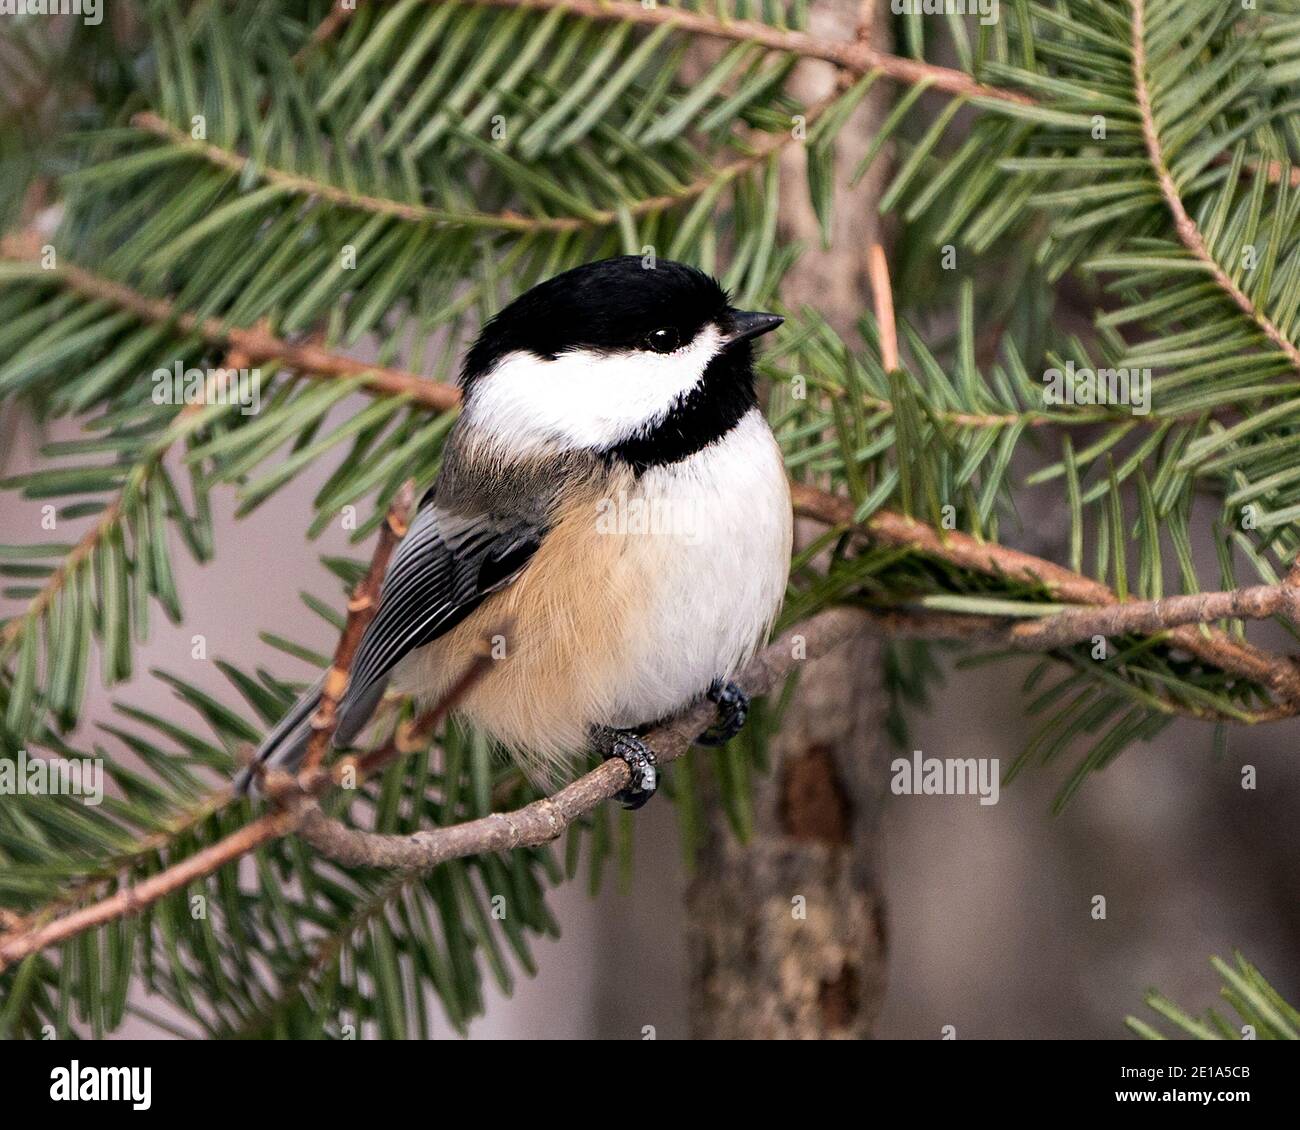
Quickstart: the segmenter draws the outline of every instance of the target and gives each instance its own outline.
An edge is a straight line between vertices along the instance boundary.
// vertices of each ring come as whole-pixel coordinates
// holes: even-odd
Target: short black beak
[[[735,311],[732,316],[734,328],[728,338],[728,343],[733,343],[754,338],[774,330],[784,322],[783,317],[769,313],[741,311]]]

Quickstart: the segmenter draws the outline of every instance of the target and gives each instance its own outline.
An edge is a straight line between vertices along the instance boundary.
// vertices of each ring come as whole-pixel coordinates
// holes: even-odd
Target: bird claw
[[[621,731],[610,731],[601,749],[606,759],[617,757],[627,764],[631,777],[630,785],[615,794],[615,798],[626,810],[636,810],[644,806],[658,788],[658,770],[655,755],[648,745],[634,734]]]
[[[724,745],[739,733],[745,724],[750,706],[750,697],[734,682],[716,679],[708,690],[707,697],[717,705],[718,721],[700,734],[696,740],[697,744],[709,747],[716,747]]]

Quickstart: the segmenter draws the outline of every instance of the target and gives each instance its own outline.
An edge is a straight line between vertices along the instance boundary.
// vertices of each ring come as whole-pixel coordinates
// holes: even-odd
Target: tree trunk
[[[771,743],[772,771],[755,782],[753,839],[738,844],[715,795],[706,794],[706,831],[698,858],[698,876],[687,891],[691,1024],[696,1038],[868,1038],[883,1001],[886,965],[886,915],[880,880],[880,814],[888,774],[879,641],[866,636],[807,666],[779,733]],[[866,250],[876,235],[880,167],[851,190],[847,183],[882,117],[882,93],[875,90],[839,136],[837,159],[837,188],[832,246],[825,250],[807,194],[801,147],[788,145],[781,168],[800,204],[783,220],[791,237],[802,241],[807,251],[786,279],[783,295],[790,306],[807,302],[847,337],[871,300],[866,281]],[[862,18],[873,42],[887,49],[886,8],[881,0],[818,0],[810,20],[816,33],[852,39]],[[823,64],[803,63],[798,90],[806,106],[829,93],[838,76]]]

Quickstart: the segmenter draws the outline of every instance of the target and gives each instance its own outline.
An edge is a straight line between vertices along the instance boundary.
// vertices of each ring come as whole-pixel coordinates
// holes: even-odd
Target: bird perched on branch
[[[509,639],[497,641],[499,660],[460,702],[459,711],[510,751],[534,780],[552,782],[576,756],[592,749],[628,762],[632,783],[620,797],[628,808],[643,805],[657,785],[653,753],[637,734],[708,695],[717,705],[719,719],[699,740],[722,744],[744,725],[749,700],[729,678],[760,646],[778,612],[788,577],[792,532],[791,504],[781,454],[757,403],[751,341],[782,324],[780,316],[736,310],[717,281],[685,264],[628,257],[600,261],[565,272],[527,291],[491,320],[467,355],[462,372],[463,410],[448,440],[439,477],[422,502],[385,575],[378,608],[359,645],[337,713],[335,744],[350,744],[389,687],[435,702],[464,673],[496,625],[510,623]],[[319,684],[267,735],[241,785],[265,765],[291,769],[303,758],[320,694]]]

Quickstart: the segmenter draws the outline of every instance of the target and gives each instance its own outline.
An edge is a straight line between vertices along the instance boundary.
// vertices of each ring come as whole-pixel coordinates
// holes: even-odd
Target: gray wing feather
[[[345,703],[392,669],[405,654],[432,641],[469,615],[486,596],[510,583],[540,544],[541,530],[512,516],[505,518],[457,515],[430,505],[422,509],[395,554],[382,587],[380,605],[359,646],[352,668],[352,677]]]
[[[354,659],[350,681],[340,704],[335,744],[347,744],[362,729],[382,696],[390,671],[407,653],[432,641],[465,619],[488,595],[508,585],[525,566],[541,542],[545,530],[537,523],[512,515],[464,515],[445,510],[426,498],[392,559],[382,585],[378,610],[363,636]],[[304,755],[310,734],[310,719],[319,701],[320,680],[266,736],[253,762],[292,769]],[[252,772],[244,770],[235,782],[240,791],[247,787]]]

